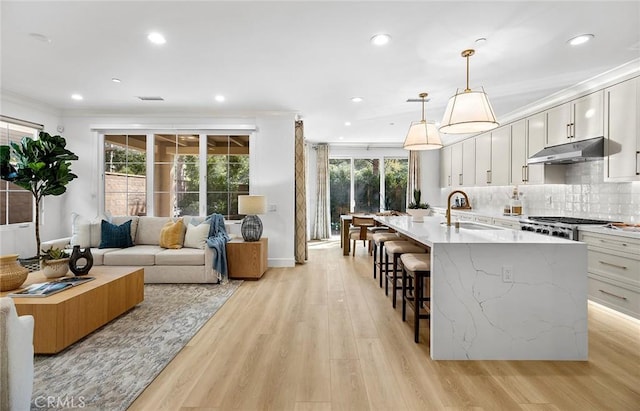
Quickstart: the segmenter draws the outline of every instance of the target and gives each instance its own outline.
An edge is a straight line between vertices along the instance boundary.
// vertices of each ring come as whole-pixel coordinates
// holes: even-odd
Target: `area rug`
[[[32,398],[32,410],[54,410],[82,408],[86,410],[125,410],[237,289],[243,281],[230,281],[223,285],[195,284],[145,284],[145,300],[133,309],[56,355],[35,355],[34,391]]]

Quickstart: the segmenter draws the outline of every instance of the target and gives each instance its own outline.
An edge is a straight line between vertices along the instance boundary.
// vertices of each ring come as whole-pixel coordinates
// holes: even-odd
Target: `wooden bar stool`
[[[397,297],[396,295],[398,288],[398,281],[403,278],[397,274],[401,273],[398,268],[398,261],[401,255],[408,253],[426,253],[426,250],[422,247],[408,241],[387,241],[385,245],[386,256],[385,263],[387,269],[385,271],[385,295],[388,295],[388,286],[390,281],[392,284],[392,305],[395,309]],[[392,269],[388,270],[389,258],[392,258]]]
[[[387,241],[399,241],[400,237],[396,233],[384,232],[378,232],[373,235],[374,248],[373,249],[373,278],[376,279],[377,270],[379,271],[381,276],[383,271],[383,259],[384,243]],[[380,281],[380,288],[382,285],[382,278]],[[378,261],[378,253],[380,257]]]
[[[425,280],[430,278],[430,254],[418,253],[406,253],[401,255],[402,277],[403,285],[402,292],[403,296],[402,305],[402,320],[406,322],[406,305],[408,304],[413,308],[414,316],[414,339],[417,344],[419,341],[419,319],[430,319],[430,296],[424,296]]]

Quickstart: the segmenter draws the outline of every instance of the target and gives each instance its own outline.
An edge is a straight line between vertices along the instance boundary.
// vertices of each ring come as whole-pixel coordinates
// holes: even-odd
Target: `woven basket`
[[[17,259],[19,254],[11,254],[9,255],[0,256],[0,291],[10,291],[19,288],[24,283],[27,278],[29,271],[28,269],[20,265]]]

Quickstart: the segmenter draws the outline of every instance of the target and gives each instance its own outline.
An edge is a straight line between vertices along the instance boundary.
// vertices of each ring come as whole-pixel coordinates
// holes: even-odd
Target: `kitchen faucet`
[[[453,190],[449,195],[447,201],[447,210],[446,212],[447,226],[451,226],[451,199],[453,195],[457,193],[462,194],[465,200],[466,208],[470,209],[470,203],[468,197],[466,193],[460,190]]]

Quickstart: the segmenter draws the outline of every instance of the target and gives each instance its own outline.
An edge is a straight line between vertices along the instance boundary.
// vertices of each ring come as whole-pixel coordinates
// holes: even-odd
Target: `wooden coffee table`
[[[139,304],[144,298],[144,268],[96,266],[92,268],[88,276],[96,279],[43,298],[13,298],[19,315],[32,315],[35,321],[34,338],[34,351],[40,354],[52,354],[57,353]],[[41,272],[32,272],[23,286],[48,281]],[[0,296],[5,296],[12,292],[1,292]]]

